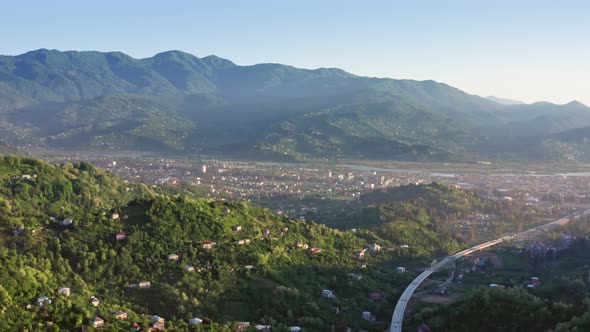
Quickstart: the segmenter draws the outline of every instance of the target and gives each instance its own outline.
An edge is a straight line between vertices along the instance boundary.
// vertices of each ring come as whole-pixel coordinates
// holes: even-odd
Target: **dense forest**
[[[188,195],[161,194],[146,186],[128,184],[86,163],[54,165],[34,159],[3,155],[0,159],[0,265],[0,330],[56,331],[77,329],[83,326],[88,330],[104,322],[103,330],[125,330],[136,323],[143,329],[159,323],[149,320],[155,315],[165,318],[165,327],[176,330],[188,330],[191,317],[203,320],[194,329],[208,331],[233,331],[238,321],[272,325],[274,331],[284,331],[290,326],[299,326],[308,331],[339,331],[348,326],[369,331],[381,331],[386,327],[397,297],[414,276],[414,272],[396,273],[396,266],[423,263],[425,249],[411,247],[400,251],[399,246],[405,239],[385,239],[376,232],[363,229],[342,231],[323,225],[278,216],[245,202],[232,202],[198,199]],[[361,314],[370,311],[376,320],[362,320]],[[322,290],[332,291],[327,296]]]

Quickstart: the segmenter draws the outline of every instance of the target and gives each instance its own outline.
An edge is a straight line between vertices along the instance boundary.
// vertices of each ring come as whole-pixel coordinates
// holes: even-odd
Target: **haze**
[[[180,1],[164,4],[158,1],[104,1],[93,3],[74,1],[46,2],[40,1],[35,4],[11,2],[5,5],[0,27],[4,32],[0,38],[0,54],[20,54],[37,48],[112,51],[121,51],[136,57],[148,57],[163,50],[178,49],[200,56],[213,54],[234,60],[240,64],[275,62],[306,68],[338,67],[358,75],[440,81],[483,96],[491,95],[529,102],[542,101],[565,103],[575,99],[590,105],[590,97],[586,88],[590,82],[590,45],[588,13],[590,3],[582,1],[518,1],[496,1],[485,4],[471,1],[373,1],[369,4],[353,1],[302,1],[292,2],[262,1],[235,2],[221,1]]]

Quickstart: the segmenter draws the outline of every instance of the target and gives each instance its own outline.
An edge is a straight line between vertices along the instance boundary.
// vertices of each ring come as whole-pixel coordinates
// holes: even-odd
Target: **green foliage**
[[[397,297],[412,277],[412,273],[398,274],[394,269],[402,258],[395,252],[381,251],[360,261],[353,254],[375,241],[387,248],[391,243],[366,230],[356,233],[339,231],[326,226],[275,216],[268,211],[248,204],[197,199],[186,196],[157,194],[144,186],[126,185],[109,174],[86,163],[51,165],[35,159],[7,156],[0,158],[0,281],[0,330],[27,329],[31,331],[71,330],[79,328],[95,315],[95,309],[89,302],[90,295],[100,298],[98,313],[106,322],[106,330],[128,329],[132,321],[148,326],[147,315],[156,314],[165,318],[169,329],[188,330],[187,320],[192,317],[201,317],[207,323],[200,330],[232,330],[233,321],[249,321],[272,325],[279,331],[297,324],[309,330],[319,331],[359,324],[361,311],[370,310],[382,320],[387,320]],[[366,295],[377,290],[386,297],[381,303],[371,302]],[[295,248],[298,242],[323,249],[315,255],[310,250]],[[321,299],[322,289],[332,289],[337,296],[333,299]],[[111,311],[126,311],[129,320],[116,320]],[[151,282],[151,288],[127,287],[145,280]],[[53,302],[40,307],[36,300],[47,295]],[[68,296],[56,294],[61,287],[70,287],[72,294]],[[58,225],[63,218],[73,218],[73,225]],[[202,248],[203,241],[216,241],[212,249]],[[362,280],[352,280],[348,273],[362,274]],[[116,240],[115,234],[125,231],[126,239]],[[180,256],[177,261],[166,259],[172,252]],[[120,219],[111,219],[111,212],[118,212]],[[184,266],[193,266],[195,271],[187,272]],[[238,244],[242,239],[249,239],[250,243]],[[263,236],[263,230],[269,230],[271,235]],[[240,231],[233,230],[235,226],[243,226]],[[360,270],[361,262],[369,266]]]

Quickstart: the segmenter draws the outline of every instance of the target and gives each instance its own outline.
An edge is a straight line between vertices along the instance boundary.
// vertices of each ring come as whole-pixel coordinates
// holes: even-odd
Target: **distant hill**
[[[563,105],[541,103],[522,105],[503,105],[438,82],[361,77],[334,68],[302,69],[280,64],[262,64],[242,66],[215,56],[201,58],[179,51],[163,52],[150,58],[136,59],[119,52],[64,52],[42,49],[15,56],[0,56],[0,139],[15,146],[35,146],[72,150],[125,151],[136,150],[180,154],[194,153],[253,159],[284,160],[343,159],[455,160],[472,161],[483,155],[514,159],[551,159],[550,155],[530,154],[523,142],[544,140],[546,136],[590,125],[590,108],[578,103]]]
[[[487,96],[486,99],[488,99],[497,103],[504,105],[518,105],[523,104],[525,103],[517,100],[516,100],[505,98],[501,98],[493,96]]]

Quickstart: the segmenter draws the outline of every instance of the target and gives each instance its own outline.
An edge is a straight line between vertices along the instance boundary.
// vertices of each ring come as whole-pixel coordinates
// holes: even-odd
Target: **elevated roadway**
[[[579,219],[582,213],[576,213],[527,230],[513,235],[506,236],[477,245],[446,257],[439,262],[428,268],[414,279],[410,285],[409,284],[400,297],[394,310],[389,330],[391,332],[402,332],[402,325],[405,309],[414,292],[419,285],[433,273],[439,270],[459,258],[470,254],[474,252],[488,248],[508,240],[525,238],[544,231],[567,224],[571,218]]]

